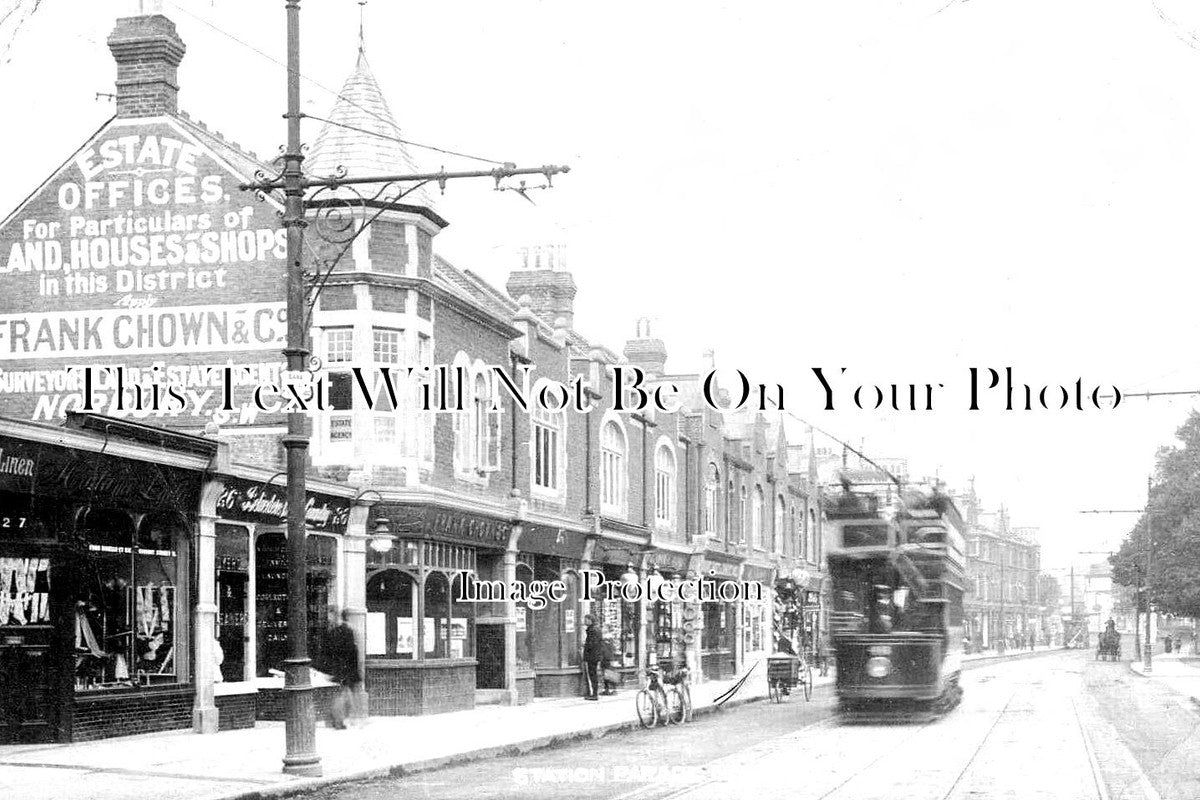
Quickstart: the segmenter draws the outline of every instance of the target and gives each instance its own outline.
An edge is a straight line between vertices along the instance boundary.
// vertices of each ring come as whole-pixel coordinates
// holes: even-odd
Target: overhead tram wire
[[[223,29],[211,22],[193,13],[173,0],[166,0],[172,7],[214,31],[278,66],[288,69],[285,63]],[[396,137],[391,137],[351,126],[341,125],[352,130],[389,139],[396,142],[449,155],[470,159],[486,163],[503,166],[506,162],[448,150]],[[338,99],[348,103],[356,108],[390,126],[396,125],[393,121],[334,90],[301,73],[299,77],[303,80]],[[302,113],[302,116],[332,124],[338,125],[322,118]]]
[[[888,470],[871,459],[859,450],[848,443],[818,426],[798,416],[792,412],[779,407],[771,398],[764,398],[768,402],[775,406],[778,411],[807,426],[838,443],[861,459],[877,469],[889,478],[899,488],[903,488],[903,482]]]
[[[507,163],[450,150],[444,149],[407,140],[359,127],[338,122],[311,114],[302,113],[301,117],[323,122],[327,124],[387,140],[422,148],[448,155],[470,159],[494,165],[503,166]]]

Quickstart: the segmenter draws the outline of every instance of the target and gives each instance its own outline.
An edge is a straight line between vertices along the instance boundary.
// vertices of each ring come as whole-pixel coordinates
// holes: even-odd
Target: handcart
[[[793,688],[800,686],[806,701],[811,699],[813,683],[813,671],[811,666],[803,657],[790,655],[773,655],[768,658],[768,687],[771,700],[778,703],[789,697]]]

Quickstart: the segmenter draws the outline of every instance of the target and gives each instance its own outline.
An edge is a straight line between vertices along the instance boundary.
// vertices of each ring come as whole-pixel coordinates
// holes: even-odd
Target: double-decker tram
[[[878,496],[853,492],[847,484],[827,514],[834,530],[827,559],[832,580],[833,606],[829,627],[836,656],[836,688],[841,716],[848,721],[893,721],[926,720],[952,709],[960,701],[965,573],[963,521],[951,498],[936,491],[901,491],[896,509],[881,509]]]

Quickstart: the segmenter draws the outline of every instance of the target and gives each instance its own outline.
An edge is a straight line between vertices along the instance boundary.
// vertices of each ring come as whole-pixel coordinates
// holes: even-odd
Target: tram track
[[[760,768],[778,755],[785,764],[801,752],[810,753],[814,766],[834,767],[828,756],[838,751],[829,739],[819,738],[824,729],[845,730],[852,740],[839,739],[840,748],[839,763],[845,763],[846,755],[855,751],[863,755],[845,774],[825,773],[834,782],[803,795],[810,800],[860,800],[865,797],[908,797],[908,792],[890,793],[899,787],[888,788],[889,771],[880,767],[890,761],[910,769],[915,764],[926,771],[931,782],[920,796],[934,800],[946,800],[977,795],[977,790],[969,790],[967,781],[978,779],[971,774],[994,741],[996,733],[1009,718],[1028,712],[1014,707],[1019,699],[1032,701],[1021,693],[1030,687],[1022,684],[1004,690],[992,702],[1004,701],[983,720],[978,718],[979,711],[951,710],[947,715],[910,725],[839,726],[836,712],[785,735],[714,762],[711,776],[681,786],[646,788],[616,796],[613,800],[676,800],[759,795],[758,781],[768,778],[769,771]],[[952,768],[930,759],[930,753],[944,752],[944,746],[929,743],[930,735],[941,735],[961,741],[968,730],[976,732],[965,744],[969,748]],[[1110,800],[1083,723],[1072,701],[1073,722],[1081,737],[1097,800]],[[739,773],[744,777],[731,780],[729,775]],[[771,763],[771,769],[778,769],[778,763]],[[819,782],[810,778],[810,786]],[[896,733],[907,728],[898,738]]]

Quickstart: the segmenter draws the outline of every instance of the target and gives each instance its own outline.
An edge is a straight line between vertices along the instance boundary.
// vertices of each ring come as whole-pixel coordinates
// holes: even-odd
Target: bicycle
[[[662,724],[678,724],[692,720],[693,709],[689,687],[687,682],[688,672],[685,668],[670,676],[665,676],[658,667],[649,667],[644,671],[647,678],[646,685],[634,697],[640,725],[644,728],[650,728]]]
[[[674,723],[686,723],[692,720],[694,709],[690,693],[689,670],[684,666],[672,676],[663,680],[673,689],[668,695],[668,704],[672,696],[678,696],[678,709],[672,715]]]

